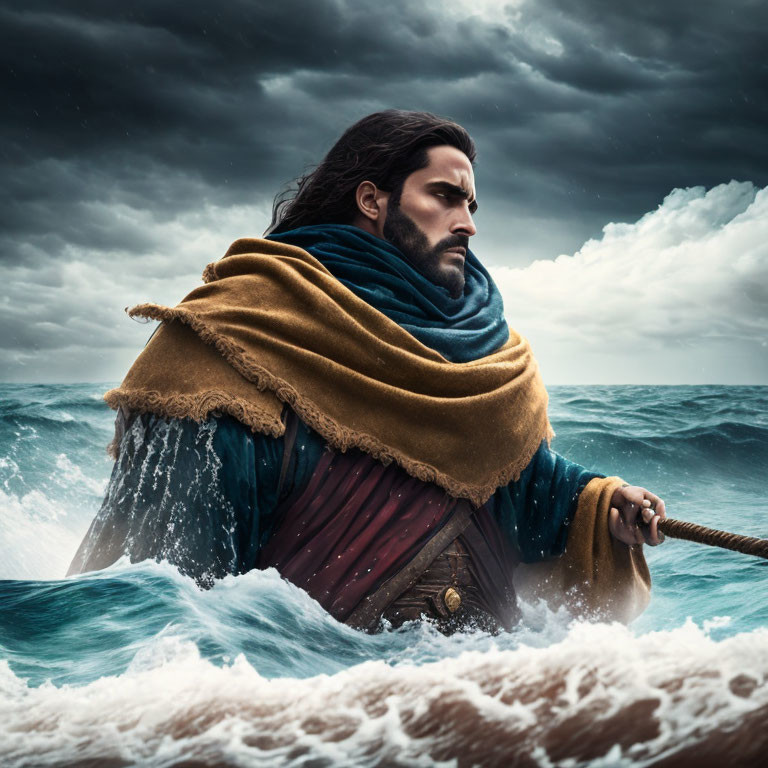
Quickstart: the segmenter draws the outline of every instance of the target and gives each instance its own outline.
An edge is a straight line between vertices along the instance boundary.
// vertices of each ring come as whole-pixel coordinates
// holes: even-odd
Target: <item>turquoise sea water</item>
[[[204,592],[166,564],[122,562],[103,572],[63,580],[69,561],[100,503],[112,464],[104,452],[112,431],[112,414],[101,400],[104,384],[75,385],[0,385],[0,765],[130,764],[271,765],[615,765],[684,764],[695,755],[717,756],[716,748],[739,736],[742,765],[767,744],[760,725],[768,714],[768,561],[671,539],[647,553],[654,584],[651,606],[629,627],[580,623],[540,605],[524,605],[525,627],[496,637],[469,632],[446,639],[424,624],[369,637],[337,624],[311,599],[269,571],[225,579]],[[552,387],[550,416],[557,435],[553,447],[573,461],[653,490],[666,500],[669,515],[754,536],[768,537],[768,387]]]

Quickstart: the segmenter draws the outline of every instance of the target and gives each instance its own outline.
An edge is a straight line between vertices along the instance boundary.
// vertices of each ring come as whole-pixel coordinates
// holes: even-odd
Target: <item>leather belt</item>
[[[362,601],[345,622],[351,626],[371,632],[376,631],[383,617],[396,627],[407,621],[425,617],[436,620],[440,630],[447,634],[469,625],[476,626],[487,631],[497,631],[501,625],[484,608],[484,600],[472,572],[467,551],[458,538],[471,522],[473,511],[469,502],[458,505],[450,519],[427,543],[411,562]]]

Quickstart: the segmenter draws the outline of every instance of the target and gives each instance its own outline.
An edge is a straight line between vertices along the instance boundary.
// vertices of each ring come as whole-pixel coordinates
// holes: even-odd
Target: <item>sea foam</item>
[[[746,764],[768,746],[764,723],[768,708],[768,631],[762,629],[717,641],[690,620],[676,629],[637,636],[621,625],[575,623],[561,641],[545,647],[521,646],[514,650],[473,651],[420,666],[370,661],[333,674],[301,679],[263,678],[243,655],[220,667],[202,658],[195,644],[170,637],[159,638],[122,675],[105,677],[84,686],[41,686],[31,689],[2,662],[0,666],[0,758],[5,766],[76,764],[91,760],[165,766],[188,760],[196,765],[541,765],[646,765],[664,759],[664,765],[725,764],[735,744]]]

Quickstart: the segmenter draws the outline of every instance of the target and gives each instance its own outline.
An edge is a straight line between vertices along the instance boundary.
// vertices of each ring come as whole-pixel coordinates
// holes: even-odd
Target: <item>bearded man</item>
[[[551,451],[546,392],[526,340],[507,326],[498,289],[467,245],[476,232],[475,146],[461,126],[427,113],[390,110],[369,115],[348,129],[315,170],[299,180],[296,191],[277,197],[267,238],[239,240],[203,273],[204,283],[174,308],[145,304],[129,312],[162,323],[119,387],[104,397],[118,412],[114,450],[117,459],[104,502],[73,561],[70,574],[106,567],[121,557],[166,559],[204,585],[224,575],[271,567],[315,598],[338,620],[367,631],[427,616],[446,632],[471,624],[490,631],[511,627],[519,617],[513,578],[604,617],[629,619],[646,605],[650,583],[641,543],[659,544],[658,522],[665,514],[663,502],[651,492],[587,470]]]

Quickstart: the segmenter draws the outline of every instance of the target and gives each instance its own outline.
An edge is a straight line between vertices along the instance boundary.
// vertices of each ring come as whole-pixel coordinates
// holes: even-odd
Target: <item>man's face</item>
[[[470,236],[476,233],[472,215],[476,209],[473,169],[469,160],[460,150],[447,145],[428,148],[427,153],[429,162],[426,167],[407,176],[399,199],[389,200],[382,235],[400,250],[413,265],[432,282],[446,288],[454,299],[461,296],[464,286],[464,264]]]

